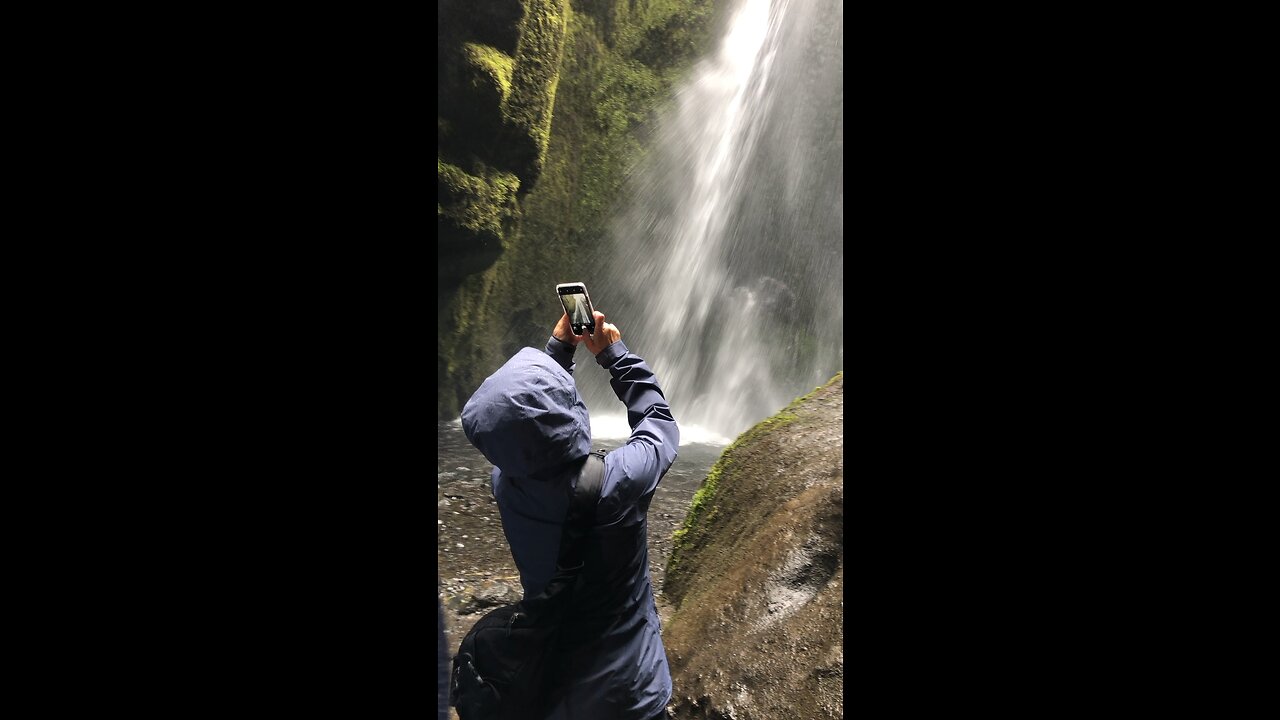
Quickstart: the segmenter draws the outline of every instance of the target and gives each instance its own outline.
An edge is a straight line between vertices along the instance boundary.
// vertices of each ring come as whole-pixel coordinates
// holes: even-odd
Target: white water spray
[[[662,118],[652,153],[628,182],[626,203],[611,228],[607,283],[591,290],[598,305],[620,325],[626,342],[654,367],[678,420],[702,437],[729,439],[843,369],[843,14],[839,0],[742,0],[717,51],[699,63]],[[617,400],[604,385],[585,386],[584,393],[592,411],[617,412]]]

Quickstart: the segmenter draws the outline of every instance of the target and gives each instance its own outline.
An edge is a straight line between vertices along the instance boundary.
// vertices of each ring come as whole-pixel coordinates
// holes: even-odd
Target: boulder
[[[740,720],[843,718],[843,373],[745,433],[723,453],[698,492],[669,561],[664,594],[675,607],[663,632],[675,686],[671,706],[675,718],[725,717]]]

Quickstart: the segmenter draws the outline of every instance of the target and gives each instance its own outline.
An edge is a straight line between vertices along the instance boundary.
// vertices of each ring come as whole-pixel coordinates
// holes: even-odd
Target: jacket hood
[[[545,352],[526,346],[485,380],[466,403],[461,416],[463,429],[468,439],[488,460],[505,474],[528,476],[585,456],[590,452],[591,442],[588,410],[580,398],[573,377]]]

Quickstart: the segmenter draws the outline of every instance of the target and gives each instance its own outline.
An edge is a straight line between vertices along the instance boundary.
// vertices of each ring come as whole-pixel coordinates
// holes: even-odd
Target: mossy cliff
[[[474,5],[460,0],[442,0],[439,6],[438,75],[438,416],[451,419],[482,380],[523,345],[541,346],[560,313],[553,285],[570,280],[592,281],[601,258],[601,230],[629,168],[640,159],[657,110],[698,53],[708,49],[719,0],[498,0]]]
[[[568,12],[566,0],[499,0],[474,7],[460,0],[442,0],[439,4],[438,69],[438,278],[448,287],[456,287],[457,279],[489,267],[501,252],[502,244],[519,214],[518,198],[536,183],[545,156]]]
[[[671,705],[675,718],[735,717],[744,720],[771,718],[843,718],[843,372],[829,382],[743,434],[723,453],[696,494],[667,566],[663,596],[674,608],[663,633],[675,687]]]

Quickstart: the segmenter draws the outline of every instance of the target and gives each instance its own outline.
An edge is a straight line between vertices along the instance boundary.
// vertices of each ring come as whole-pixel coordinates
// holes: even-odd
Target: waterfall
[[[727,440],[833,376],[843,365],[843,12],[840,0],[739,0],[717,50],[699,62],[659,118],[651,150],[630,176],[606,237],[605,259],[589,286],[597,307],[618,323],[626,343],[654,367],[681,428]],[[621,407],[602,380],[585,381],[581,372],[579,380],[592,415],[616,415]],[[597,428],[617,428],[616,419],[601,418]]]

